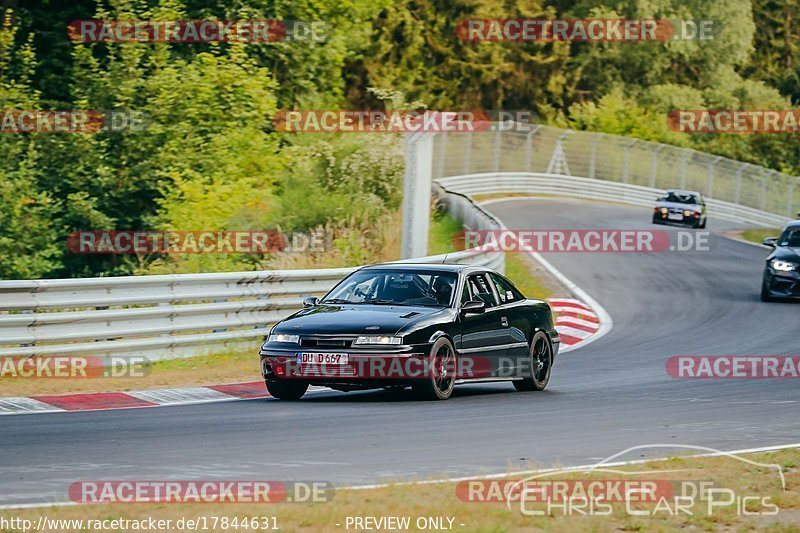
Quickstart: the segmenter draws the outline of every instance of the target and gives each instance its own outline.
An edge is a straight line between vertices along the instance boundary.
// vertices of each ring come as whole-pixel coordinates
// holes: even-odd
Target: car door
[[[485,312],[480,314],[460,314],[461,328],[461,345],[459,351],[463,359],[473,364],[464,366],[471,366],[472,370],[463,377],[494,377],[498,376],[507,354],[508,322],[498,305],[498,300],[490,280],[485,272],[467,275],[461,299],[462,303],[466,299],[483,301],[486,306]]]
[[[501,315],[501,321],[504,317],[508,323],[506,343],[509,363],[513,368],[527,367],[529,355],[529,340],[531,326],[530,319],[526,314],[526,303],[525,298],[510,281],[496,273],[490,273],[489,276],[495,287],[499,301],[498,311]]]

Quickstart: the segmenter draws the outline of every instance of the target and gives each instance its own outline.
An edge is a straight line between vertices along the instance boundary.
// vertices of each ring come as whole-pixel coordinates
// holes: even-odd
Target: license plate
[[[302,365],[323,365],[327,364],[332,365],[347,365],[349,362],[349,356],[345,353],[298,353],[297,358],[298,363]]]
[[[683,220],[683,214],[677,213],[679,214],[669,214],[668,217],[669,220]]]

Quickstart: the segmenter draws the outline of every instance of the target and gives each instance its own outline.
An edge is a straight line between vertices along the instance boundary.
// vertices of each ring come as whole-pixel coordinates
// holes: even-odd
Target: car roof
[[[679,189],[667,189],[666,192],[668,193],[673,192],[671,193],[685,194],[689,194],[697,196],[702,196],[701,192]]]
[[[800,227],[800,220],[793,220],[789,222],[784,226],[783,230],[790,228],[794,229]]]
[[[416,271],[421,270],[451,272],[458,273],[464,271],[485,271],[483,270],[494,271],[490,268],[478,267],[469,265],[446,263],[413,263],[405,262],[403,263],[382,263],[363,267],[359,270],[365,270],[386,269]]]

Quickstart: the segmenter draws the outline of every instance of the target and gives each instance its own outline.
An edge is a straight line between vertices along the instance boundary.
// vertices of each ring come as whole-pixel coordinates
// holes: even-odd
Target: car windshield
[[[778,242],[778,246],[796,247],[800,247],[800,228],[797,227],[793,228],[787,228],[782,234]]]
[[[322,299],[322,303],[341,303],[387,305],[449,307],[452,303],[453,295],[457,279],[457,274],[449,272],[397,269],[369,269],[356,272],[344,280]]]
[[[695,195],[687,193],[681,193],[669,191],[660,201],[668,202],[686,204],[698,204],[698,199]]]

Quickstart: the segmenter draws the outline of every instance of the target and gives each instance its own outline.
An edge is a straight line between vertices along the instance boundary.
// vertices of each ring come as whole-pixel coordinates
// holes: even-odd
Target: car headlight
[[[371,336],[359,336],[353,343],[353,345],[400,345],[402,342],[402,337],[390,336],[369,335]]]
[[[295,344],[299,343],[299,335],[281,334],[269,334],[269,342],[293,343]]]
[[[772,259],[771,264],[772,268],[779,271],[791,271],[796,269],[798,266],[793,263],[776,259]]]

